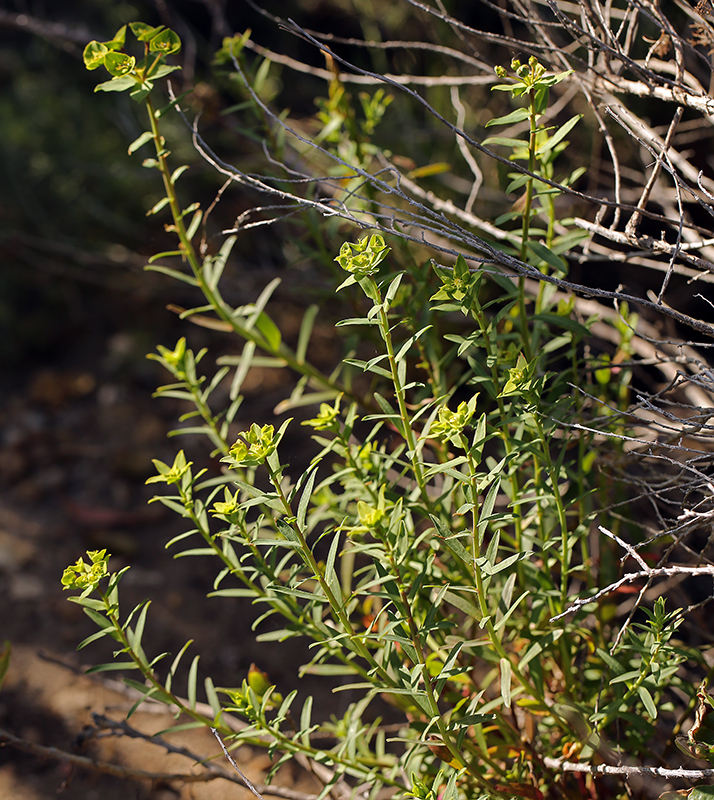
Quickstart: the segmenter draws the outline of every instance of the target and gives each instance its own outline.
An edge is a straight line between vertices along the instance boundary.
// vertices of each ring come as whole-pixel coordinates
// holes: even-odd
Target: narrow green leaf
[[[411,348],[421,335],[434,326],[428,325],[417,332],[406,341],[395,356],[395,362],[398,363],[405,357]]]
[[[700,785],[692,788],[688,796],[687,800],[712,800],[714,797],[714,785]],[[680,799],[681,795],[679,795]]]
[[[131,707],[127,713],[126,718],[127,720],[131,718],[137,709],[147,700],[155,695],[158,690],[154,687],[147,687],[145,686],[142,692],[140,689],[140,696]]]
[[[152,81],[157,80],[175,71],[183,69],[178,65],[160,65],[155,72],[152,72],[151,77]],[[182,97],[193,92],[193,88],[187,92],[181,94]],[[181,99],[178,97],[176,103]]]
[[[531,179],[530,175],[517,174],[513,179],[507,186],[505,191],[507,195],[514,192],[527,184]],[[521,213],[519,210],[515,215],[517,218]]]
[[[144,270],[162,273],[193,286],[198,286],[198,281],[192,276],[164,266],[149,264],[144,267]]]
[[[194,89],[190,88],[176,97],[160,109],[155,112],[155,117],[157,120],[163,116],[172,109],[183,99],[188,95],[193,93]],[[167,68],[164,66],[158,68],[155,73],[152,73],[152,80],[156,80],[171,72],[175,71],[177,68],[176,66]],[[176,172],[188,169],[188,166],[184,165],[184,166],[177,168]],[[174,176],[172,174],[172,181],[174,180]],[[163,71],[165,68],[167,71]]]
[[[285,698],[279,708],[277,714],[277,719],[285,719],[293,702],[297,696],[298,693],[297,690],[292,690]]]
[[[136,81],[132,78],[127,76],[123,77],[113,78],[112,80],[99,84],[94,88],[94,92],[118,92],[125,91],[136,86]]]
[[[256,347],[255,343],[251,341],[247,341],[244,346],[237,369],[236,370],[230,387],[229,396],[232,401],[238,398],[242,384],[251,366]]]
[[[541,154],[550,150],[556,145],[561,142],[583,116],[582,113],[574,116],[561,126],[559,126],[555,133],[544,142],[537,150],[537,154]]]
[[[478,465],[481,461],[483,449],[486,439],[486,413],[484,412],[479,418],[477,425],[476,424],[474,435],[469,453],[472,458]]]
[[[389,286],[386,293],[385,298],[385,303],[388,308],[396,296],[397,292],[402,280],[404,273],[399,273],[392,281]]]
[[[330,676],[351,675],[355,674],[358,672],[357,668],[350,667],[349,665],[337,664],[314,664],[302,670],[301,674],[309,674]]]
[[[429,515],[435,526],[438,536],[447,548],[460,560],[469,566],[473,565],[473,555],[463,546],[459,540],[445,524],[434,515]]]
[[[261,292],[255,303],[251,308],[251,311],[246,323],[246,327],[252,327],[266,307],[272,295],[281,283],[281,278],[275,278],[267,284]]]
[[[196,548],[184,551],[180,553],[176,554],[175,558],[190,556],[214,556],[215,552],[212,548],[208,547],[203,548]]]
[[[487,527],[489,521],[491,517],[500,486],[501,477],[497,477],[491,486],[487,494],[479,515],[478,527],[478,541],[479,547],[481,547]]]
[[[615,677],[610,681],[610,686],[618,683],[625,682],[638,679],[640,676],[640,669],[625,672]]]
[[[188,677],[187,696],[190,709],[195,710],[197,691],[197,682],[198,664],[200,659],[200,655],[196,655],[192,661],[189,671]]]
[[[495,631],[499,631],[507,622],[522,600],[529,595],[529,590],[524,591],[508,609],[506,613],[495,623],[494,628]],[[511,577],[516,577],[515,572]]]
[[[546,246],[540,242],[533,240],[527,242],[527,247],[535,256],[543,261],[560,273],[567,273],[567,263],[561,258],[555,254]]]
[[[332,594],[336,601],[342,606],[342,595],[341,586],[335,568],[335,562],[340,540],[340,531],[338,530],[335,534],[332,541],[326,562],[325,571],[325,579]]]
[[[124,676],[121,681],[127,686],[134,689],[142,695],[142,698],[146,698],[150,695],[155,699],[168,705],[173,705],[175,702],[171,695],[154,687],[150,687],[143,683]]]
[[[392,415],[396,415],[396,411],[386,399],[380,394],[375,392],[374,397],[381,409],[385,414]]]
[[[492,721],[496,718],[496,714],[470,714],[456,719],[450,718],[450,724],[460,727],[474,725]]]
[[[508,125],[523,121],[529,118],[530,113],[528,108],[525,107],[517,109],[505,116],[492,119],[486,123],[485,127],[489,127],[497,125]]]
[[[313,468],[306,482],[299,502],[297,514],[297,523],[300,530],[304,530],[306,521],[307,513],[314,486],[317,473],[317,463]]]
[[[87,669],[85,674],[91,674],[108,671],[133,670],[140,669],[133,661],[128,662],[116,662],[106,663],[94,666]]]
[[[253,82],[253,88],[256,94],[260,95],[266,80],[267,80],[268,74],[272,64],[271,60],[266,57],[262,62],[256,73],[256,76]]]
[[[485,567],[491,568],[485,570],[485,574],[492,574],[492,569],[495,565],[500,543],[500,532],[497,531],[493,536],[487,547],[485,555],[478,559],[478,563],[482,566],[482,570]]]
[[[246,588],[235,588],[233,589],[224,589],[213,591],[206,596],[210,597],[254,597],[259,594],[254,590]]]
[[[113,624],[104,614],[90,608],[85,607],[84,612],[92,621],[102,629],[113,628]],[[104,610],[104,605],[102,602],[101,606]]]
[[[128,152],[130,155],[146,143],[150,141],[153,137],[152,131],[147,131],[143,133],[135,140],[129,145]]]
[[[511,708],[511,665],[509,660],[505,658],[500,658],[501,696],[503,700],[503,703],[506,708]]]
[[[527,142],[513,138],[501,137],[489,137],[482,142],[483,147],[494,144],[505,146],[510,148],[527,147]]]
[[[143,606],[133,635],[132,646],[136,648],[141,647],[141,643],[144,631],[147,613],[151,601],[146,601]]]
[[[272,591],[292,597],[303,599],[310,601],[321,600],[326,600],[321,588],[317,585],[314,592],[309,592],[289,586],[284,586],[276,584],[271,584],[269,587]]]
[[[301,734],[300,735],[300,739],[303,745],[310,746],[309,736],[308,732],[310,728],[312,712],[313,702],[312,696],[308,696],[305,701],[301,712],[300,723]]]
[[[504,559],[497,563],[492,564],[483,570],[484,575],[495,575],[511,567],[514,563],[527,557],[529,553],[525,552],[521,552],[512,555]]]
[[[156,254],[149,259],[149,264],[153,264],[157,259],[165,257],[169,257],[182,256],[184,251],[178,250],[175,251],[166,251]]]
[[[213,257],[207,257],[204,262],[203,268],[204,276],[208,285],[212,290],[216,291],[226,265],[229,255],[236,240],[236,236],[230,236],[223,244],[218,254]]]
[[[270,317],[263,311],[258,317],[255,326],[265,338],[271,352],[277,353],[280,347],[281,341],[281,334],[279,329]]]
[[[172,683],[182,658],[186,651],[193,642],[193,639],[188,639],[174,659],[168,673],[165,683],[165,687],[167,691],[171,690]]]
[[[658,713],[657,708],[651,694],[643,684],[638,687],[638,694],[648,714],[653,721],[657,719]]]
[[[596,651],[598,655],[613,672],[617,675],[623,674],[626,668],[605,650],[598,647]]]
[[[307,350],[313,327],[314,321],[319,311],[319,306],[313,304],[309,306],[302,318],[296,350],[296,357],[299,364],[304,363]]]
[[[447,591],[445,595],[445,600],[466,614],[466,615],[476,619],[480,619],[481,615],[479,610],[475,604],[451,591]]]
[[[350,326],[363,325],[378,325],[379,321],[376,319],[356,318],[347,318],[349,319],[344,319],[335,323],[336,327]]]
[[[434,475],[444,473],[450,470],[465,480],[468,480],[468,476],[462,475],[459,473],[455,473],[454,468],[468,461],[467,456],[459,456],[441,464],[436,464],[425,471],[424,476],[427,479],[433,477]]]
[[[440,800],[456,800],[459,796],[459,791],[457,785],[457,779],[458,775],[457,772],[453,772],[449,777],[447,784],[443,792],[440,796]]]
[[[200,224],[203,217],[203,212],[199,209],[194,215],[188,228],[186,232],[186,235],[189,240],[193,239],[198,229]]]
[[[557,256],[568,251],[579,244],[590,236],[590,232],[583,230],[575,230],[557,237],[552,241],[551,249]]]

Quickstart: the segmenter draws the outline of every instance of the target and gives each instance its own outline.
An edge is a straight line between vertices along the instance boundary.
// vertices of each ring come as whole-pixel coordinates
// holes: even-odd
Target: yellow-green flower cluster
[[[181,482],[185,474],[188,473],[193,462],[187,462],[185,456],[183,449],[176,456],[173,465],[170,467],[165,463],[155,459],[152,460],[159,474],[148,479],[145,484],[160,483],[164,483],[171,485]]]
[[[229,451],[229,458],[236,466],[247,467],[257,466],[265,462],[269,455],[277,449],[277,444],[274,440],[274,426],[266,424],[261,428],[254,422],[249,431],[242,433]]]
[[[160,345],[156,347],[159,352],[159,356],[150,353],[147,358],[158,360],[179,380],[185,380],[186,376],[185,364],[186,350],[186,339],[183,337],[178,340],[175,348],[172,350]]]
[[[370,237],[364,237],[356,243],[345,242],[340,249],[340,253],[335,259],[342,269],[350,273],[357,279],[365,278],[376,273],[379,265],[392,249],[387,246],[382,235],[375,234]]]
[[[241,517],[241,510],[238,491],[234,495],[226,488],[224,491],[224,502],[219,501],[214,503],[211,512],[212,515],[224,519],[231,524],[237,523]]]
[[[303,421],[302,425],[310,426],[317,430],[334,430],[336,427],[336,421],[339,416],[340,410],[340,400],[343,395],[339,395],[336,399],[333,407],[325,403],[320,404],[319,411],[316,417],[312,419]]]
[[[108,575],[107,561],[109,557],[104,550],[99,551],[87,551],[90,561],[88,565],[81,557],[75,564],[65,568],[61,581],[64,589],[77,589],[83,591],[95,588],[102,578]]]
[[[458,439],[463,432],[464,428],[469,424],[475,411],[475,397],[469,402],[461,402],[456,411],[451,411],[446,405],[439,408],[438,415],[438,419],[432,423],[429,431],[429,435],[437,439],[444,441]]]
[[[480,282],[480,274],[471,272],[463,256],[459,255],[452,269],[448,270],[435,264],[435,269],[442,282],[442,286],[436,294],[431,297],[432,301],[447,300],[453,300],[460,302],[465,299],[470,301],[470,297],[477,289]]]

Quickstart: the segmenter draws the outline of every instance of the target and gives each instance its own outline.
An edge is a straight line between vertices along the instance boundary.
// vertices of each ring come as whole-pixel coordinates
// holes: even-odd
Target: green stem
[[[237,578],[258,597],[275,604],[266,592],[247,576],[217,544],[216,539],[194,510],[194,501],[192,495],[180,489],[182,498],[188,516],[207,544],[230,571]],[[288,622],[303,630],[315,641],[324,644],[324,633],[315,627],[311,618],[295,600],[292,605],[288,605],[289,595],[281,599],[279,612]],[[279,576],[275,574],[255,546],[249,543],[249,548],[256,562],[262,566],[264,574],[270,578],[272,583],[280,582]],[[330,648],[330,654],[356,671],[362,677],[368,680],[368,672],[358,664],[348,659],[340,648]]]
[[[241,325],[216,291],[209,286],[205,279],[199,258],[189,237],[179,205],[167,158],[164,139],[159,130],[155,109],[149,95],[146,102],[157,159],[174,224],[170,229],[175,231],[179,239],[181,252],[188,263],[199,288],[218,317],[243,338],[254,343],[260,348],[274,356],[281,358],[289,368],[308,377],[321,386],[351,398],[362,404],[372,408],[372,403],[356,396],[342,385],[323,374],[309,363],[299,359],[293,351],[281,342],[276,348],[254,328]]]
[[[493,649],[499,657],[509,662],[512,675],[525,691],[537,700],[541,705],[542,709],[551,714],[561,729],[569,732],[570,724],[550,706],[534,684],[530,682],[504,648],[499,633],[495,628],[493,621],[493,616],[490,612],[486,600],[486,594],[482,572],[478,562],[480,555],[476,514],[474,509],[473,516],[472,545],[474,562],[474,574],[478,604],[482,616],[481,627],[485,629],[490,642]],[[467,454],[468,463],[472,479],[476,477],[476,465],[471,457]]]
[[[507,416],[507,410],[503,399],[500,395],[501,387],[497,359],[494,355],[488,327],[482,310],[478,307],[473,307],[472,312],[480,328],[482,334],[487,357],[486,361],[491,364],[491,376],[499,412],[499,418],[505,423]],[[522,505],[518,504],[513,508],[515,539],[515,549],[521,553],[523,546],[523,518]],[[507,428],[504,423],[499,429],[508,461],[510,465],[511,457],[514,447]],[[508,479],[511,489],[511,496],[514,500],[519,497],[520,489],[517,471],[509,466],[508,471]],[[521,565],[518,561],[517,570],[519,585],[523,585],[523,573]]]
[[[161,683],[156,677],[153,671],[139,655],[130,643],[125,630],[115,612],[117,606],[111,602],[108,595],[99,590],[100,597],[105,606],[105,615],[112,625],[119,640],[123,646],[123,652],[127,653],[140,672],[156,691],[169,698],[169,705],[173,704],[183,713],[206,726],[214,726],[214,720],[199,713],[187,706]],[[230,729],[222,724],[220,728],[222,732],[229,733]]]
[[[527,244],[529,240],[533,193],[534,179],[530,176],[526,184],[526,193],[523,217],[520,253],[520,260],[525,262],[527,258]],[[528,319],[525,304],[525,277],[520,275],[518,284],[519,304],[519,314],[521,326],[521,335],[525,357],[530,363],[532,355],[528,328]],[[535,169],[536,155],[537,117],[535,106],[535,90],[529,91],[530,107],[529,121],[530,125],[528,153],[529,151],[528,169],[530,173],[534,173]]]
[[[558,523],[561,530],[561,592],[559,612],[563,610],[566,604],[569,572],[571,557],[566,514],[558,482],[558,471],[553,463],[542,422],[536,412],[533,416],[536,427],[548,476],[551,484],[551,492],[555,502]]]
[[[342,597],[336,597],[310,549],[302,531],[297,523],[289,523],[297,538],[299,546],[298,550],[304,562],[319,584],[334,614],[341,624],[349,639],[354,645],[356,652],[369,664],[372,671],[377,672],[388,687],[393,687],[395,682],[386,671],[375,659],[353,627],[345,610],[345,604]],[[269,477],[284,510],[287,520],[295,519],[291,506],[282,489],[280,477],[266,461]]]
[[[433,504],[427,492],[423,469],[418,456],[416,438],[411,424],[411,420],[406,406],[405,391],[399,372],[395,356],[388,316],[382,299],[380,289],[372,276],[368,277],[375,301],[379,306],[378,318],[380,331],[386,347],[392,380],[394,387],[402,428],[400,432],[407,444],[408,454],[419,490],[427,511],[433,511]]]
[[[169,705],[174,705],[185,715],[207,727],[214,727],[224,735],[231,735],[234,731],[225,724],[217,724],[215,720],[193,710],[172,692],[167,690],[141,658],[131,645],[125,631],[125,626],[122,626],[115,612],[116,606],[111,603],[108,596],[100,590],[100,595],[106,609],[105,613],[125,651],[146,679],[156,691],[169,700]],[[279,730],[265,723],[262,727],[286,749],[292,752],[299,752],[312,758],[320,757],[323,751],[304,744],[294,737],[288,737]],[[352,759],[344,758],[334,753],[330,753],[330,759],[335,763],[354,769],[356,765],[365,769],[364,779],[372,777],[373,767],[381,765],[376,760],[357,756]],[[380,778],[385,784],[399,788],[404,788],[400,782],[383,774]],[[265,746],[265,742],[258,737],[245,740],[252,744]]]

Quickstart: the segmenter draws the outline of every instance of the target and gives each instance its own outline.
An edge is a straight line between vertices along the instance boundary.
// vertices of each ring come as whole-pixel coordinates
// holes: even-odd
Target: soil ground
[[[77,605],[69,603],[59,584],[62,570],[90,549],[106,548],[113,556],[112,569],[131,566],[121,585],[124,613],[146,597],[153,598],[145,639],[154,653],[177,652],[187,639],[195,640],[189,655],[201,654],[199,685],[209,673],[217,686],[240,686],[252,661],[269,672],[279,689],[298,687],[329,703],[324,682],[305,680],[298,684],[294,673],[306,654],[298,645],[256,644],[250,627],[258,612],[249,605],[208,598],[216,568],[208,559],[174,559],[163,545],[183,529],[181,520],[159,504],[146,505],[153,492],[143,482],[154,473],[151,458],[170,461],[181,446],[197,464],[208,463],[208,445],[197,440],[165,438],[183,409],[175,402],[151,398],[151,393],[167,376],[144,356],[159,343],[172,346],[182,334],[196,350],[206,342],[207,333],[181,322],[165,309],[167,282],[136,281],[129,271],[119,287],[42,274],[18,279],[15,285],[16,337],[0,382],[0,639],[11,642],[14,654],[0,696],[0,728],[33,744],[156,772],[191,772],[192,761],[127,737],[86,738],[95,711],[121,721],[134,700],[105,677],[82,676],[83,667],[110,660],[110,648],[99,642],[78,653],[75,646],[97,629]],[[0,796],[17,800],[147,798],[240,798],[242,789],[221,779],[210,783],[155,782],[96,774],[58,759],[42,758],[7,745],[0,749]],[[252,373],[239,425],[271,418],[274,405],[285,396],[286,374],[266,371]],[[207,731],[190,731],[170,738],[202,756],[219,754],[218,744]],[[243,749],[236,756],[251,779],[259,781],[270,761],[264,753]],[[174,723],[171,717],[139,713],[131,720],[137,729],[157,731]],[[317,790],[313,778],[287,768],[277,780],[311,792]],[[293,448],[304,448],[305,435],[296,424]]]

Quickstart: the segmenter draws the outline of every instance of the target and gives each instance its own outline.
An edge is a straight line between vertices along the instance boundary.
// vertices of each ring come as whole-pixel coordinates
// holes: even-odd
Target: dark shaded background
[[[18,651],[26,646],[78,667],[110,659],[111,648],[102,642],[76,655],[76,645],[95,630],[90,620],[60,592],[61,571],[90,549],[107,548],[114,556],[112,569],[132,566],[121,585],[124,613],[149,595],[154,597],[146,629],[152,652],[177,652],[188,638],[202,655],[200,681],[209,673],[217,685],[239,686],[254,660],[282,687],[296,685],[296,667],[308,658],[303,645],[256,644],[250,626],[261,610],[208,599],[216,567],[204,559],[173,560],[164,543],[185,529],[182,522],[160,504],[146,505],[154,491],[143,482],[154,473],[151,458],[170,461],[182,445],[197,464],[210,466],[206,442],[165,438],[186,404],[150,398],[167,375],[144,355],[185,335],[194,351],[209,345],[212,358],[240,348],[225,336],[182,323],[166,304],[193,305],[196,297],[181,284],[142,270],[149,256],[173,244],[162,231],[163,219],[144,216],[162,194],[157,174],[127,155],[127,146],[144,130],[143,110],[126,95],[92,93],[99,77],[83,69],[82,50],[89,38],[108,40],[123,23],[136,19],[174,27],[185,41],[183,83],[203,89],[193,106],[203,112],[203,129],[230,159],[246,163],[257,144],[218,114],[236,98],[207,88],[212,55],[224,35],[250,27],[277,50],[293,40],[242,3],[227,4],[228,31],[207,2],[125,3],[95,1],[70,3],[5,3],[0,6],[0,376],[0,641],[9,640]],[[275,275],[287,277],[278,297],[286,337],[294,336],[311,293],[300,280],[290,279],[279,239],[264,235],[245,237],[236,248],[228,296],[235,302],[251,302]],[[34,796],[53,797],[62,786],[65,797],[154,797],[151,786],[80,774],[68,787],[62,766],[7,748],[0,749],[0,760]],[[71,750],[82,721],[70,724],[50,712],[24,677],[11,671],[12,681],[0,697],[0,726],[39,744]],[[181,188],[184,198],[209,204],[221,182],[194,154],[188,132],[179,118],[166,120],[174,158],[193,165]],[[238,422],[274,420],[273,408],[289,391],[291,378],[285,372],[252,371]],[[236,192],[220,209],[218,220],[226,224],[255,200]],[[317,326],[315,357],[329,366],[337,355],[330,337]],[[315,111],[310,93],[318,89],[308,82],[295,98],[309,115]],[[304,447],[305,430],[296,425],[286,444],[296,451]],[[308,3],[277,4],[297,18],[311,11]],[[305,679],[300,689],[325,696],[326,683]]]
[[[109,659],[110,648],[99,643],[76,655],[75,646],[96,628],[59,590],[62,570],[89,549],[107,548],[114,556],[113,569],[132,566],[122,583],[124,609],[152,596],[146,637],[155,652],[177,651],[188,638],[202,655],[201,677],[210,674],[217,685],[239,686],[253,660],[269,672],[281,691],[297,686],[337,713],[350,697],[330,694],[329,682],[306,679],[297,685],[296,668],[308,658],[301,644],[256,643],[250,627],[260,610],[204,596],[212,589],[215,565],[200,559],[173,560],[164,543],[183,530],[183,523],[159,504],[146,505],[155,491],[144,482],[153,473],[152,457],[171,462],[177,449],[184,446],[197,465],[211,467],[208,444],[197,439],[166,439],[185,407],[177,401],[153,400],[150,394],[168,377],[145,355],[159,344],[172,347],[185,334],[194,350],[209,346],[211,358],[236,352],[238,345],[227,336],[183,323],[165,306],[194,304],[195,296],[184,285],[142,270],[149,256],[174,245],[162,228],[165,218],[144,215],[163,196],[156,172],[141,168],[141,156],[127,156],[127,146],[146,128],[141,108],[125,94],[92,93],[100,77],[83,69],[82,51],[88,39],[108,40],[124,22],[139,20],[173,27],[184,40],[183,72],[176,74],[177,90],[197,87],[187,102],[201,117],[201,132],[227,160],[249,169],[263,158],[249,118],[221,113],[242,98],[230,79],[214,72],[210,61],[223,36],[251,28],[253,41],[314,66],[325,66],[321,54],[246,3],[203,0],[28,2],[0,2],[0,465],[0,639],[45,652],[75,667]],[[322,307],[310,357],[328,371],[340,355],[329,320],[336,311],[322,268],[288,226],[280,226],[240,236],[227,278],[229,299],[236,304],[251,302],[274,276],[284,278],[275,300],[285,338],[295,340],[304,308],[313,301]],[[274,0],[261,6],[319,31],[362,38],[434,39],[458,46],[452,31],[416,14],[404,3],[377,0]],[[422,109],[397,98],[390,109],[383,142],[392,152],[424,165],[453,156],[453,138],[443,129],[430,127]],[[0,725],[44,744],[70,749],[78,730],[49,714],[16,676],[10,690],[0,694]],[[179,186],[184,198],[209,204],[222,180],[194,154],[188,129],[176,115],[165,122],[175,164],[192,164]],[[289,393],[292,379],[285,371],[252,370],[246,385],[238,423],[276,421],[272,409]],[[314,98],[328,94],[326,84],[312,77],[274,69],[274,105],[301,119],[316,114]],[[382,71],[440,74],[443,65],[437,56],[404,51],[370,53],[354,48],[348,54],[357,64]],[[9,765],[19,777],[35,780],[38,796],[54,797],[66,775],[35,758],[0,748],[0,770]],[[149,788],[109,782],[72,783],[64,797],[154,797]],[[216,230],[259,201],[244,189],[229,192],[215,214]],[[284,445],[296,465],[310,453],[306,432],[294,423]],[[478,17],[479,26],[498,25],[481,3],[451,3],[462,20]],[[488,219],[496,217],[496,168],[484,191]],[[464,178],[457,171],[440,179],[441,194],[463,191]],[[603,266],[592,280],[618,284],[620,266]],[[472,123],[492,115],[475,89]],[[575,149],[589,146],[586,122],[573,136]],[[261,61],[250,55],[254,70]]]

